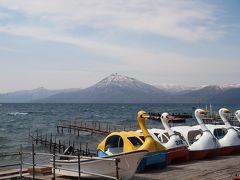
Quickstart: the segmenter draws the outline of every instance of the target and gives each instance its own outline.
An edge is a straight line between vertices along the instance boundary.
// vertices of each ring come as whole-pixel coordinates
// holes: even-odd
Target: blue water
[[[27,150],[29,147],[28,138],[29,132],[34,132],[38,131],[47,134],[51,133],[56,134],[56,126],[60,120],[78,119],[89,121],[106,121],[114,124],[118,124],[122,125],[130,123],[136,123],[137,112],[142,109],[148,112],[167,112],[174,113],[181,112],[192,113],[194,107],[200,107],[205,108],[205,105],[191,104],[0,104],[0,154],[4,152],[16,152],[19,148],[20,144],[23,144],[23,148]],[[93,140],[96,145],[104,137],[85,137],[81,137],[81,140],[88,141],[91,145]],[[216,111],[225,105],[213,105],[213,110]],[[237,106],[228,106],[232,111],[236,110]],[[72,138],[78,141],[79,139],[72,135],[67,138]],[[187,122],[193,124],[197,121],[193,119]],[[150,124],[154,122],[149,121]]]

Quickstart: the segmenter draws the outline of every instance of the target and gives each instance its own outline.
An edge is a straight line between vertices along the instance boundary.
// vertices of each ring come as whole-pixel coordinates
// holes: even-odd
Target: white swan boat
[[[189,158],[189,154],[187,142],[182,139],[180,134],[172,131],[170,127],[168,122],[169,120],[173,120],[176,117],[172,116],[171,116],[167,113],[162,113],[161,117],[161,121],[165,129],[155,129],[157,128],[148,129],[149,133],[150,133],[154,140],[160,143],[166,148],[168,155],[167,160],[168,158],[168,163],[173,163],[184,162],[188,160]],[[138,132],[141,132],[141,130],[138,130]]]
[[[240,152],[240,132],[231,125],[228,120],[227,117],[228,116],[230,112],[229,110],[225,108],[221,108],[219,111],[219,114],[224,123],[224,125],[209,125],[211,124],[206,125],[212,133],[218,140],[220,144],[221,148],[219,156],[220,155],[228,155],[236,152]]]
[[[202,118],[204,117],[205,113],[205,111],[201,109],[196,109],[194,114],[199,124],[198,126],[180,126],[172,127],[171,129],[181,134],[185,141],[187,142],[189,151],[190,151],[190,159],[193,160],[206,158],[215,156],[218,152],[220,147],[220,145],[218,141],[214,135],[208,129],[203,122]]]
[[[108,176],[116,177],[116,162],[114,159],[118,158],[118,171],[119,179],[126,180],[132,178],[135,173],[140,161],[144,156],[147,152],[148,151],[142,150],[138,150],[140,151],[135,151],[124,153],[119,153],[111,156],[107,156],[103,158],[95,157],[92,158],[88,157],[81,157],[80,160],[81,177],[94,178],[103,178],[103,176],[97,176],[97,174]],[[61,175],[75,177],[79,177],[79,166],[78,159],[76,156],[75,158],[66,160],[56,160],[55,163],[56,168],[55,171],[56,174]]]

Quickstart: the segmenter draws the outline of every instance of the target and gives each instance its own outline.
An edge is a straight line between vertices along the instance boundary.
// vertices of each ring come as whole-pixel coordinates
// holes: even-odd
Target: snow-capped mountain
[[[115,73],[103,79],[94,85],[82,90],[78,89],[54,90],[48,90],[44,88],[40,88],[32,90],[14,92],[10,93],[0,94],[0,102],[33,102],[56,103],[210,103],[235,104],[239,104],[240,100],[240,84],[234,84],[217,86],[217,85],[194,87],[188,87],[172,85],[164,85],[156,87],[140,81],[136,79]]]
[[[142,82],[133,78],[121,75],[115,73],[105,78],[94,85],[81,91],[72,93],[57,94],[41,101],[46,102],[63,102],[67,100],[69,102],[92,103],[145,103],[158,102],[165,98],[166,94],[165,92],[151,85]]]
[[[97,90],[104,89],[108,91],[111,91],[111,89],[119,88],[122,89],[129,89],[139,91],[139,90],[147,92],[150,92],[159,93],[159,90],[155,87],[151,85],[147,84],[133,78],[125,76],[115,73],[116,74],[111,74],[111,75],[105,78],[96,84],[88,88],[88,90],[94,91]]]

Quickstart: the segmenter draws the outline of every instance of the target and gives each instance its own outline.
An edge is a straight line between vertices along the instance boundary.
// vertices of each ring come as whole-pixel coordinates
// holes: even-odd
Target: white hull
[[[201,151],[215,149],[219,149],[220,147],[220,145],[218,141],[213,135],[210,131],[204,131],[201,136],[199,136],[198,140],[197,138],[195,142],[191,142],[191,140],[189,140],[189,133],[199,130],[202,127],[198,126],[179,126],[171,128],[173,129],[173,130],[178,132],[182,134],[182,135],[185,139],[189,146],[190,147],[188,147],[190,151]]]
[[[130,179],[135,173],[137,168],[140,161],[147,152],[148,151],[135,151],[127,153],[122,153],[104,158],[92,159],[87,159],[81,158],[81,162],[80,166],[81,170],[81,177],[96,178],[97,176],[89,174],[86,173],[88,172],[94,174],[100,174],[105,175],[112,176],[116,177],[116,168],[115,161],[105,160],[103,159],[112,158],[117,158],[121,161],[118,164],[119,172],[118,170],[119,176],[119,178],[125,180]],[[77,159],[73,159],[71,160],[57,160],[56,162],[56,166],[55,173],[59,175],[78,177],[79,176],[78,169],[78,161]],[[99,178],[101,178],[100,175]],[[63,170],[66,169],[68,170]]]
[[[217,129],[223,129],[224,131],[224,128],[227,132],[224,136],[219,138],[220,137],[215,137],[219,139],[219,144],[220,142],[221,147],[236,146],[239,146],[240,144],[240,132],[236,129],[234,127],[228,128],[223,125],[207,125],[207,126],[212,133],[214,134],[214,130]]]

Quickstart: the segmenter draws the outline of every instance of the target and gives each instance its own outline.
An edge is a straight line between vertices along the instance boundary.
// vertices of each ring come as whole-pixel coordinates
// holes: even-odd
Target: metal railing
[[[79,152],[77,156],[66,155],[56,154],[53,150],[53,154],[47,153],[36,153],[35,150],[34,144],[32,144],[32,152],[23,152],[22,149],[22,144],[18,153],[7,153],[0,155],[0,158],[7,157],[19,156],[19,162],[17,163],[9,163],[11,164],[0,165],[0,169],[3,168],[9,168],[15,166],[15,167],[19,166],[19,178],[23,180],[23,166],[27,166],[32,168],[32,176],[31,174],[32,179],[36,179],[36,173],[35,171],[36,167],[47,167],[52,169],[52,179],[56,180],[56,169],[61,170],[78,173],[78,179],[80,180],[83,174],[101,177],[112,179],[119,180],[119,162],[120,162],[118,158],[108,158],[92,157],[80,156]],[[115,176],[106,175],[92,172],[85,171],[81,169],[81,159],[86,159],[106,161],[113,161],[115,165]],[[56,162],[61,162],[57,159],[62,157],[63,158],[73,159],[76,160],[78,165],[77,170],[69,169],[68,168],[56,167]],[[40,156],[49,157],[48,159],[52,162],[48,164],[49,165],[38,163],[37,162],[37,157],[35,156]],[[23,161],[23,155],[31,156],[32,160],[32,162],[31,163]]]
[[[19,156],[19,162],[17,163],[13,163],[2,165],[0,165],[0,169],[2,168],[6,168],[19,166],[19,175],[20,179],[22,179],[23,165],[23,156],[22,145],[20,145],[20,149],[18,153],[10,153],[2,154],[1,153],[0,158],[9,157],[14,157]]]

